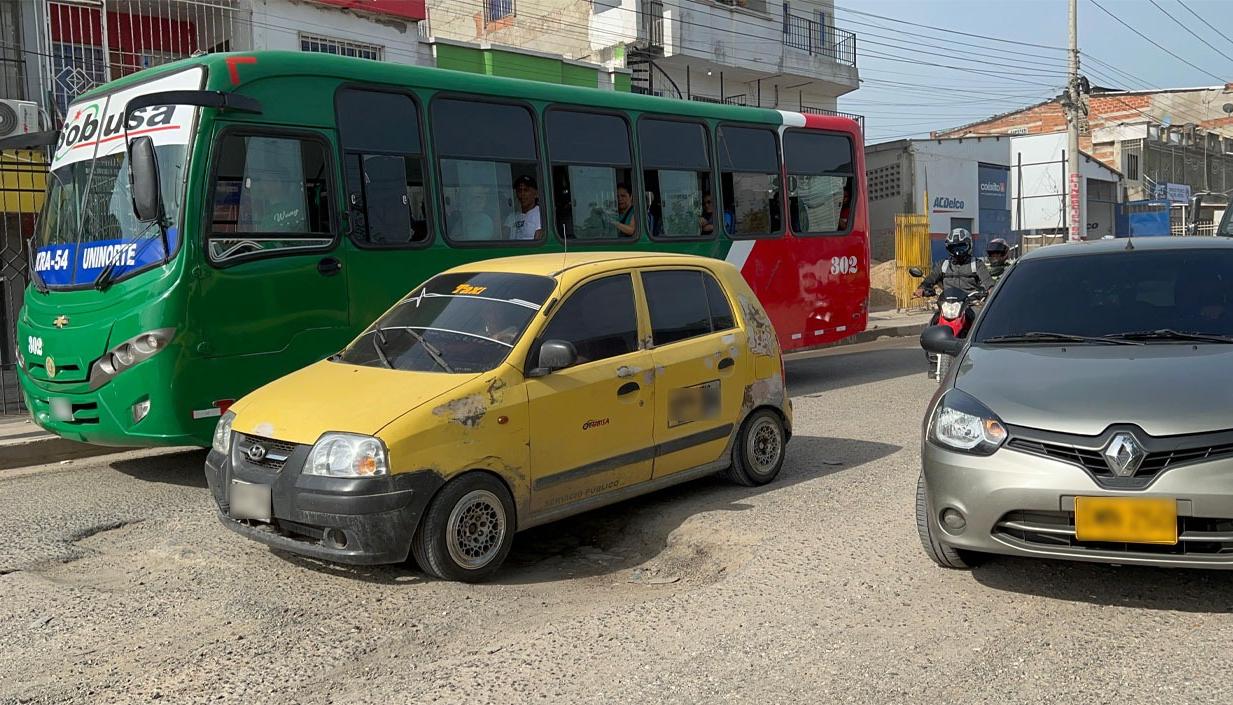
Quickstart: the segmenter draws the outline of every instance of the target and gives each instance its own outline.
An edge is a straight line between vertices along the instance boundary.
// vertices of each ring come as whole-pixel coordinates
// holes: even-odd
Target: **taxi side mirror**
[[[540,346],[537,366],[528,372],[528,376],[536,377],[546,375],[552,372],[572,366],[577,363],[578,356],[574,345],[567,341],[554,339],[545,341]]]
[[[957,356],[963,350],[964,340],[955,337],[953,330],[949,326],[941,325],[935,325],[925,328],[920,337],[920,346],[929,353],[943,354],[953,357]]]

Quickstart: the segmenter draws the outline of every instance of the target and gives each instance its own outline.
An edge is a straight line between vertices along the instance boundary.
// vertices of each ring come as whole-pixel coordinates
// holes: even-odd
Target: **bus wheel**
[[[510,551],[514,530],[514,506],[512,498],[503,483],[487,473],[473,472],[462,476],[445,485],[431,501],[412,541],[412,552],[421,569],[438,579],[467,582],[478,582],[486,579],[496,572]]]

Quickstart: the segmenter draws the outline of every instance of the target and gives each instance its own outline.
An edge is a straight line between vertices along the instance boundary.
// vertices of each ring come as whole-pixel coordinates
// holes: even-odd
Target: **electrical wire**
[[[1231,39],[1217,28],[1183,2],[1183,0],[1177,0],[1178,4],[1180,5],[1189,12],[1210,29],[1227,41],[1233,44],[1233,39]]]
[[[1154,6],[1180,27],[1217,53],[1226,59],[1233,61],[1232,57],[1215,47],[1205,39],[1196,33],[1166,10],[1154,0],[1147,0]]]
[[[1098,0],[1089,0],[1090,3],[1138,36],[1162,51],[1188,66],[1216,79],[1223,83],[1225,79],[1194,64],[1178,55],[1141,32],[1104,7]]]

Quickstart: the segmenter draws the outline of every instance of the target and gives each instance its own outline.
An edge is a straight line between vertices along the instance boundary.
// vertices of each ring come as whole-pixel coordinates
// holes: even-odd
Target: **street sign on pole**
[[[1069,176],[1069,204],[1070,208],[1069,219],[1069,239],[1073,241],[1083,239],[1083,233],[1081,211],[1080,174],[1072,172]]]

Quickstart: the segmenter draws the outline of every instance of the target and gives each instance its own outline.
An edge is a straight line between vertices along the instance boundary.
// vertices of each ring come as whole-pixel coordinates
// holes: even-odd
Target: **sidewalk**
[[[905,337],[916,337],[924,330],[932,316],[932,311],[901,312],[893,310],[869,313],[866,330],[835,343],[819,348],[784,354],[785,360],[801,359],[810,357],[823,351],[849,345],[872,342],[882,338]]]
[[[69,459],[82,458],[125,451],[129,449],[90,445],[64,439],[49,433],[38,426],[27,416],[2,416],[0,420],[0,470],[56,462]]]

